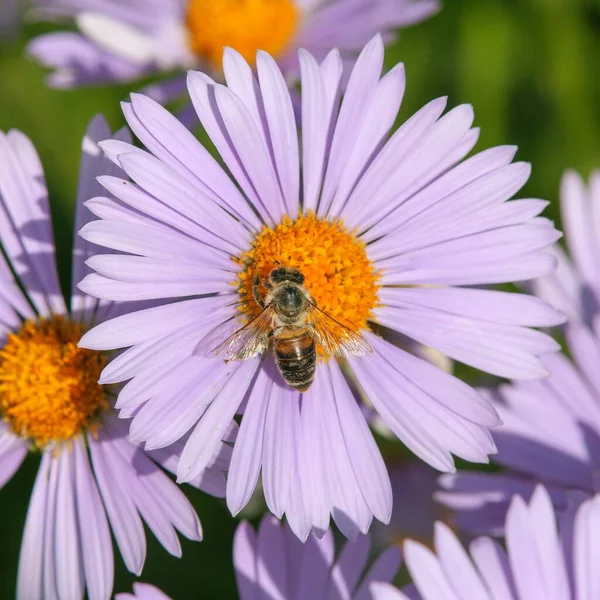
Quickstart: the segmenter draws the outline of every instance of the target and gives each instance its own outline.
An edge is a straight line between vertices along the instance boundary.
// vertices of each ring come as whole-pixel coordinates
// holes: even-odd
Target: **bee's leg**
[[[260,283],[258,275],[254,278],[253,284],[253,288],[252,289],[255,300],[260,307],[264,309],[265,305],[260,293],[259,289]]]
[[[266,281],[263,282],[263,287],[269,291],[273,289],[273,288],[272,284]]]

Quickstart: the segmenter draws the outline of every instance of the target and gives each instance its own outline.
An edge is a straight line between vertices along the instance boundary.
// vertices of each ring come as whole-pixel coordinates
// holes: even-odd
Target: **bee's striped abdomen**
[[[316,351],[314,342],[311,336],[306,332],[301,332],[291,337],[279,338],[275,337],[273,340],[273,350],[277,366],[285,382],[291,387],[301,392],[306,391],[314,381],[316,366]]]

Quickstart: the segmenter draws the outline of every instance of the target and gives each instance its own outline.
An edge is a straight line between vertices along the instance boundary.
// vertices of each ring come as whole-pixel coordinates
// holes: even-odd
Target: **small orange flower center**
[[[102,386],[97,383],[101,372],[106,363],[106,358],[98,352],[76,347],[84,331],[83,325],[69,321],[59,315],[50,319],[26,322],[18,332],[9,335],[6,343],[0,352],[0,413],[15,434],[29,439],[41,449],[50,443],[69,440],[93,422],[99,411],[109,406]]]
[[[192,51],[198,56],[208,61],[219,70],[222,64],[223,48],[227,46],[234,48],[251,64],[255,63],[256,53],[260,48],[276,58],[284,52],[295,33],[299,15],[295,0],[189,0],[186,19]]]
[[[278,226],[272,229],[265,226],[257,236],[251,250],[244,254],[238,261],[247,267],[240,272],[236,282],[241,298],[240,310],[251,318],[262,310],[255,300],[252,289],[254,280],[257,274],[260,281],[268,281],[271,271],[278,266],[298,269],[305,276],[305,287],[321,310],[341,323],[357,332],[366,327],[373,309],[378,303],[378,275],[367,255],[364,242],[346,229],[341,221],[330,221],[316,217],[312,212],[293,220],[286,216]],[[262,295],[267,291],[261,285]]]

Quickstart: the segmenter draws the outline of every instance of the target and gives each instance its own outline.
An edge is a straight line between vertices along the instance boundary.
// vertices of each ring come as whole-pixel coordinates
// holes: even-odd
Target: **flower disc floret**
[[[300,270],[305,278],[305,286],[319,308],[338,321],[357,332],[365,328],[378,302],[378,273],[366,254],[365,243],[345,228],[341,220],[318,219],[312,212],[293,221],[288,215],[274,228],[264,227],[256,237],[252,248],[238,260],[247,267],[240,272],[236,282],[241,298],[240,309],[251,318],[262,310],[253,297],[252,287],[256,275],[261,281],[268,281],[270,272],[279,265]]]
[[[77,344],[83,333],[83,326],[56,315],[49,320],[27,321],[18,332],[10,334],[4,347],[0,352],[0,413],[16,435],[30,438],[35,445],[41,448],[53,442],[66,441],[78,434],[84,427],[89,426],[98,412],[108,406],[103,387],[97,384],[101,372],[107,360],[100,352],[78,348]]]
[[[274,56],[280,56],[288,46],[295,33],[298,22],[298,10],[293,0],[190,0],[187,11],[186,21],[192,49],[195,54],[208,61],[216,68],[220,70],[224,46],[234,47],[248,62],[254,63],[257,50],[262,49]]]

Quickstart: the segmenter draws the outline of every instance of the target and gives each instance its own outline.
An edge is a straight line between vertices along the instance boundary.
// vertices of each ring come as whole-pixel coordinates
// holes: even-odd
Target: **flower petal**
[[[319,215],[326,215],[345,167],[356,144],[359,131],[356,125],[362,121],[377,86],[383,65],[384,45],[380,35],[376,35],[365,47],[357,60],[349,80],[336,124],[327,168],[323,184],[322,198],[319,207]]]
[[[54,539],[55,573],[58,596],[66,598],[81,598],[84,593],[84,579],[81,548],[77,523],[74,457],[69,451],[62,451],[57,459],[58,465],[58,473]]]
[[[241,363],[218,395],[209,407],[190,436],[182,454],[178,472],[178,482],[185,482],[194,479],[206,466],[215,453],[215,449],[220,442],[226,428],[232,420],[236,412],[247,393],[259,365],[259,360],[253,359]]]
[[[44,529],[50,517],[47,512],[47,508],[50,496],[54,494],[54,488],[50,486],[49,474],[52,461],[51,454],[47,452],[42,455],[41,463],[35,481],[26,519],[22,543],[20,552],[17,585],[17,600],[44,600],[54,594],[44,576]],[[55,478],[51,481],[55,483]]]
[[[404,544],[404,557],[412,579],[424,600],[461,600],[459,594],[455,592],[436,556],[427,548],[421,544],[408,539]]]
[[[106,158],[97,143],[112,134],[105,118],[99,115],[94,117],[88,126],[82,145],[81,159],[75,216],[75,232],[79,231],[84,225],[92,219],[92,213],[83,205],[87,200],[101,194],[103,190],[96,180],[97,176],[108,175],[117,175],[121,172],[119,168]],[[97,304],[97,300],[78,291],[77,285],[90,271],[85,265],[85,261],[98,249],[79,236],[75,234],[72,262],[71,301],[71,312],[89,323]],[[129,134],[123,130],[115,134],[118,139],[125,141],[129,140]]]
[[[518,325],[532,327],[547,327],[563,324],[565,317],[545,302],[533,296],[491,290],[456,288],[383,288],[379,291],[379,299],[383,304],[398,308],[425,307],[429,309],[438,310],[462,317],[467,317],[504,325]]]
[[[143,525],[133,500],[122,485],[121,477],[129,477],[131,474],[121,468],[121,461],[112,464],[107,448],[110,442],[105,436],[100,435],[99,440],[88,435],[87,439],[89,445],[94,472],[113,532],[127,569],[137,575],[141,574],[146,554],[146,541]]]
[[[268,507],[274,515],[281,519],[288,504],[288,497],[291,493],[291,483],[293,464],[293,457],[297,449],[293,444],[296,440],[300,417],[299,404],[299,394],[288,394],[279,379],[274,383],[270,393],[265,425],[262,464],[263,462],[263,482],[265,498]]]
[[[265,52],[259,51],[257,55],[257,71],[259,80],[275,165],[288,216],[298,214],[299,202],[299,184],[300,176],[298,138],[296,121],[288,87],[281,72],[273,58]]]
[[[404,66],[399,64],[381,79],[377,84],[361,121],[355,124],[357,131],[357,138],[352,152],[348,157],[334,196],[328,209],[328,214],[332,216],[343,216],[343,210],[350,194],[370,163],[377,155],[378,150],[386,139],[395,122],[403,97],[406,85]]]
[[[171,167],[194,188],[198,190],[200,197],[208,197],[224,209],[231,212],[243,221],[256,228],[258,221],[244,198],[224,170],[210,154],[182,124],[158,103],[140,94],[131,94],[131,108],[124,111],[129,124],[136,135],[157,158]]]
[[[249,523],[244,521],[238,527],[235,533],[233,547],[233,559],[238,592],[241,600],[256,600],[256,594],[258,593],[257,584],[256,545],[256,535],[254,529]]]
[[[370,431],[358,404],[353,396],[336,363],[332,363],[328,365],[330,371],[332,386],[340,427],[343,434],[346,447],[357,481],[367,505],[377,519],[386,524],[390,521],[392,509],[392,489],[388,473],[379,449]]]
[[[331,570],[329,589],[327,596],[328,600],[344,600],[348,598],[353,598],[355,588],[365,568],[371,547],[371,542],[369,536],[361,535],[354,540],[346,542],[335,564]]]
[[[575,599],[580,600],[592,600],[600,595],[600,581],[597,575],[596,565],[600,556],[600,497],[598,495],[581,505],[575,517],[574,550],[573,561],[575,576]]]
[[[66,308],[58,280],[54,242],[47,193],[43,171],[38,155],[30,140],[17,130],[6,134],[0,133],[0,234],[2,245],[14,271],[27,292],[38,312],[47,316],[51,312],[64,315]]]
[[[391,581],[395,578],[402,563],[400,549],[397,547],[391,547],[381,554],[375,561],[366,574],[359,587],[354,597],[354,600],[371,600],[370,592],[372,582],[378,581],[381,582]]]
[[[237,439],[233,449],[232,458],[227,480],[227,506],[234,516],[238,514],[250,499],[256,487],[262,463],[263,451],[267,414],[273,387],[273,380],[267,374],[264,368],[261,368],[249,396]]]
[[[14,435],[5,423],[0,423],[0,489],[9,481],[19,468],[27,455],[28,451],[27,441]]]
[[[86,584],[90,600],[108,600],[112,592],[114,576],[114,561],[111,537],[106,514],[93,474],[82,438],[78,438],[73,445],[77,522]]]
[[[390,584],[386,583],[376,582],[370,585],[370,592],[372,596],[372,600],[407,600],[407,596],[406,596]]]
[[[289,597],[290,591],[288,570],[290,567],[287,562],[284,533],[282,528],[277,520],[273,516],[262,519],[258,533],[256,546],[257,558],[257,583],[264,597],[274,600],[285,600]]]
[[[333,384],[329,370],[322,370],[321,376],[317,378],[312,387],[316,387],[315,394],[319,401],[318,405],[321,413],[322,433],[324,446],[323,459],[325,466],[331,504],[331,513],[336,524],[345,536],[354,539],[360,532],[367,533],[373,516],[366,503],[355,475],[347,449],[336,408]]]
[[[559,541],[554,513],[550,499],[545,489],[539,486],[533,494],[529,507],[518,495],[513,499],[507,515],[506,526],[506,540],[509,559],[516,587],[521,597],[526,598],[542,595],[549,600],[562,600],[571,596],[565,563]]]
[[[467,590],[475,597],[482,600],[496,600],[488,592],[468,555],[453,532],[443,522],[435,522],[435,546],[438,558],[452,588],[456,590]]]
[[[473,541],[470,546],[470,551],[473,561],[477,567],[482,578],[490,592],[493,600],[512,600],[517,597],[506,553],[499,543],[487,537],[482,537]]]
[[[456,360],[501,377],[520,379],[537,379],[548,374],[537,356],[549,352],[554,352],[560,348],[555,341],[547,335],[537,331],[521,327],[488,322],[465,316],[457,316],[437,310],[407,306],[402,309],[391,307],[380,308],[374,311],[379,322],[406,335],[422,344],[436,349]]]

